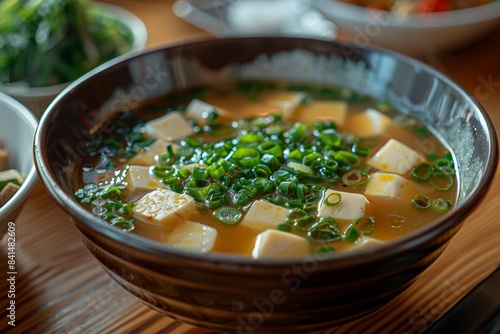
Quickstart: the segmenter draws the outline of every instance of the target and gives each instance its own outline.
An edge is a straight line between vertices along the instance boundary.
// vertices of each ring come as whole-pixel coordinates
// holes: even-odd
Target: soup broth
[[[169,246],[200,253],[215,252],[238,254],[256,259],[265,258],[294,257],[345,251],[378,245],[420,228],[452,209],[457,194],[456,177],[452,157],[444,145],[416,120],[400,113],[387,103],[373,100],[348,89],[267,82],[243,82],[229,85],[199,88],[170,95],[163,101],[121,114],[114,120],[115,132],[90,139],[82,148],[90,154],[76,178],[81,181],[75,195],[79,201],[102,220],[130,233],[136,233]]]

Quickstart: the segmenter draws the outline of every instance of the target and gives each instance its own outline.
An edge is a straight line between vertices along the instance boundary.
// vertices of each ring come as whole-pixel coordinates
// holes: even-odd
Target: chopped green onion
[[[324,156],[322,154],[318,153],[311,153],[309,154],[304,156],[302,160],[302,163],[307,166],[313,169],[317,169],[318,168],[322,165],[324,160]]]
[[[292,208],[303,208],[303,204],[302,200],[298,199],[292,199],[287,202],[287,205]]]
[[[117,198],[117,199],[121,198],[122,194],[122,192],[119,188],[115,186],[112,186],[107,189],[107,196],[111,198]]]
[[[182,178],[186,178],[191,175],[191,173],[188,169],[184,167],[184,168],[179,169],[177,172],[178,176]]]
[[[373,217],[369,216],[364,216],[357,219],[353,222],[353,224],[359,226],[357,227],[364,235],[368,235],[373,233],[375,229],[375,221]]]
[[[173,167],[169,166],[164,166],[156,165],[158,166],[154,166],[151,170],[153,175],[157,177],[158,178],[166,178],[172,175],[175,171],[175,169]]]
[[[261,159],[260,163],[266,165],[273,171],[274,171],[278,170],[281,164],[280,163],[277,157],[271,154],[267,154],[266,152],[261,158]]]
[[[431,203],[430,199],[426,195],[422,194],[414,197],[411,201],[415,208],[422,211],[426,210],[430,207]]]
[[[199,181],[193,179],[193,180],[189,181],[187,185],[186,193],[192,197],[193,197],[195,201],[204,201],[210,188],[210,182],[208,181]]]
[[[287,163],[287,167],[288,167],[299,172],[306,174],[314,174],[314,173],[313,169],[308,166],[305,165],[297,162],[291,161]]]
[[[428,129],[427,129],[424,127],[419,127],[415,129],[415,133],[420,136],[427,136],[429,133]]]
[[[212,111],[211,111],[206,115],[205,119],[209,122],[211,123],[215,121],[219,116],[219,114],[214,110]]]
[[[237,149],[233,154],[229,160],[237,164],[244,169],[248,169],[252,168],[257,165],[260,161],[260,154],[256,149],[247,147],[243,147]]]
[[[180,146],[176,148],[174,152],[175,154],[176,155],[187,158],[187,159],[191,158],[194,154],[195,150],[191,147],[185,146]]]
[[[355,154],[354,153],[343,150],[335,152],[333,154],[334,159],[340,162],[344,160],[342,159],[346,159],[349,161],[349,165],[351,166],[355,166],[360,163],[360,158]]]
[[[184,190],[184,186],[181,184],[176,184],[174,183],[169,185],[169,189],[177,193],[182,194]]]
[[[308,231],[309,227],[316,221],[316,217],[313,215],[306,215],[306,216],[295,219],[292,223],[293,228],[297,230],[298,231],[304,232]]]
[[[226,206],[223,207],[219,208],[214,211],[213,214],[214,217],[225,224],[230,225],[234,225],[238,223],[241,219],[242,217],[242,212],[234,208]]]
[[[431,201],[431,208],[435,211],[440,213],[444,213],[449,211],[452,207],[452,203],[448,200],[442,199],[443,198],[438,198]]]
[[[426,154],[427,159],[431,161],[435,161],[437,158],[438,160],[438,158],[437,154],[433,152],[430,152]]]
[[[367,173],[361,170],[357,169],[348,172],[342,176],[342,180],[343,184],[344,184],[351,187],[360,187],[366,184],[371,178],[371,176]]]
[[[301,151],[297,149],[296,149],[292,151],[287,155],[287,159],[290,160],[301,161],[303,157],[303,155]]]
[[[332,147],[336,147],[340,146],[341,142],[341,139],[338,133],[333,129],[326,129],[321,132],[321,133],[319,137],[319,141],[325,145],[331,146]]]
[[[301,202],[305,200],[306,194],[306,193],[308,190],[308,188],[303,184],[298,184],[296,189],[296,193],[297,197]]]
[[[360,156],[365,157],[369,157],[371,154],[371,150],[369,148],[365,147],[360,147],[356,146],[354,149],[354,153]]]
[[[421,164],[414,168],[413,169],[411,174],[414,179],[419,182],[426,182],[430,180],[434,172],[434,168],[430,165],[426,163],[421,163]]]
[[[207,168],[195,166],[193,169],[192,175],[192,179],[198,181],[203,181],[208,179],[209,173],[207,170]]]
[[[248,201],[252,199],[252,197],[249,192],[248,190],[243,188],[244,189],[240,189],[233,197],[233,201],[236,205],[241,206],[245,205]]]
[[[206,168],[206,170],[211,178],[218,180],[220,180],[222,176],[224,176],[226,171],[222,165],[218,163],[215,163]]]
[[[332,172],[336,172],[338,168],[339,164],[335,159],[330,159],[332,158],[328,159],[327,159],[324,164],[326,169]]]
[[[310,227],[306,234],[309,239],[316,242],[320,243],[324,243],[336,241],[341,239],[341,234],[338,228],[338,224],[332,217],[326,217],[321,219],[321,220]]]
[[[323,245],[313,251],[313,254],[318,255],[326,255],[331,254],[335,251],[334,250],[331,246],[325,245]]]
[[[255,133],[249,133],[245,134],[239,138],[238,143],[244,147],[257,147],[259,143],[261,143],[263,139],[262,136],[259,135]]]
[[[110,222],[112,225],[117,227],[121,229],[126,232],[130,232],[135,229],[134,223],[134,219],[129,219],[122,217],[117,216],[117,217],[111,219]]]
[[[278,230],[286,232],[291,232],[292,230],[292,226],[285,224],[279,224],[277,227]]]
[[[328,206],[335,206],[339,204],[341,202],[342,198],[340,194],[340,193],[335,192],[330,194],[324,199],[324,203]]]
[[[443,159],[439,159],[435,160],[433,165],[435,169],[441,172],[446,174],[453,175],[455,172],[453,165],[453,162],[445,158],[441,158]]]
[[[252,170],[256,177],[262,177],[269,178],[272,173],[271,169],[266,165],[264,164],[259,164],[255,166],[254,166]]]
[[[361,231],[356,227],[352,224],[350,224],[345,233],[345,239],[348,241],[352,242],[356,242],[357,240],[361,235]]]
[[[288,196],[295,193],[296,191],[297,184],[294,182],[286,181],[284,181],[279,184],[278,188],[283,195]]]
[[[131,215],[133,212],[134,203],[130,202],[126,202],[125,204],[124,202],[119,210],[120,213],[124,215]]]
[[[269,154],[273,156],[278,158],[282,156],[283,152],[280,146],[277,142],[269,141],[259,144],[258,148],[261,153],[264,154]]]
[[[307,126],[306,128],[305,124],[299,123],[295,123],[291,129],[285,134],[288,137],[294,142],[301,142],[305,141],[308,135]]]
[[[445,172],[437,172],[439,173],[434,173],[431,179],[431,183],[435,186],[436,189],[442,191],[446,191],[452,188],[454,184],[453,178],[452,175],[444,173]]]

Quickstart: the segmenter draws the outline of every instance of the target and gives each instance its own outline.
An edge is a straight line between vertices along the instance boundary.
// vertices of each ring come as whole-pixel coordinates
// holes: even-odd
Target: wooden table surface
[[[15,327],[9,325],[8,296],[7,268],[3,269],[0,275],[0,332],[12,331],[20,333],[210,333],[175,321],[148,308],[114,282],[104,271],[83,245],[76,230],[61,210],[51,199],[39,183],[29,197],[20,215],[15,222],[16,231]],[[329,329],[324,333],[421,333],[461,299],[482,280],[500,265],[500,231],[497,212],[500,201],[500,173],[497,177],[485,199],[468,220],[439,259],[404,293],[368,317],[340,327]],[[476,97],[488,112],[496,127],[500,130],[500,30],[468,47],[445,54],[424,59],[453,78]],[[206,33],[175,17],[171,10],[172,1],[158,0],[109,0],[134,12],[143,19],[148,29],[150,46],[193,38],[208,37]],[[6,237],[0,242],[0,257],[4,268],[8,259]]]

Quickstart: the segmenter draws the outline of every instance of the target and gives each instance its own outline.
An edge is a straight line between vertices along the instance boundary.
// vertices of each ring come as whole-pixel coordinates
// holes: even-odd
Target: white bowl
[[[350,35],[356,44],[363,46],[371,44],[383,47],[412,56],[422,56],[441,52],[462,46],[491,32],[496,28],[500,27],[500,2],[496,1],[489,4],[464,9],[433,13],[401,15],[392,14],[386,11],[370,9],[333,0],[312,0],[314,6],[337,25],[340,31]]]
[[[69,82],[51,86],[39,87],[17,87],[13,85],[2,85],[0,82],[0,90],[1,90],[14,97],[35,113],[37,117],[41,116],[45,109],[56,96],[66,87],[70,84]],[[118,20],[125,23],[129,28],[133,36],[133,42],[129,51],[140,51],[147,45],[147,30],[143,21],[134,14],[118,6],[102,3],[98,4],[109,14],[113,16]]]
[[[35,132],[38,124],[38,120],[34,114],[19,102],[0,91],[0,147],[9,149],[10,153],[9,158],[9,167],[18,170],[21,174],[24,180],[20,188],[8,202],[0,207],[0,238],[4,235],[8,228],[9,222],[14,222],[24,203],[27,197],[37,182],[37,175],[33,160],[33,141]]]

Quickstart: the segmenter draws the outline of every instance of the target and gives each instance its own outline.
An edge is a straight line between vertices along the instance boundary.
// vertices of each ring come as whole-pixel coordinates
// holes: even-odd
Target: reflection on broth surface
[[[105,221],[127,232],[136,233],[176,248],[202,253],[215,252],[239,254],[257,259],[305,256],[311,253],[332,253],[376,245],[410,232],[432,221],[452,208],[457,193],[452,156],[440,142],[416,120],[401,114],[385,102],[371,100],[347,89],[267,82],[244,82],[232,85],[200,88],[168,96],[166,100],[118,116],[113,134],[88,141],[83,147],[91,158],[83,164],[78,179],[82,180],[75,195],[82,204]]]

